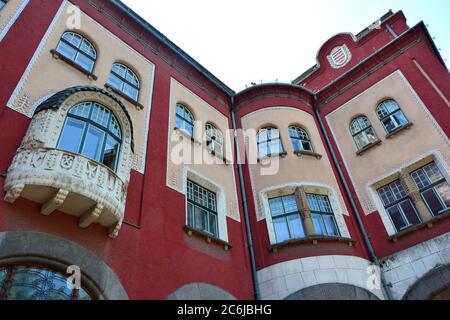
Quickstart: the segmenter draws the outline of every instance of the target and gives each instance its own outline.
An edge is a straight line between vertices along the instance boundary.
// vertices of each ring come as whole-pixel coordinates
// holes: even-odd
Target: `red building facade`
[[[359,34],[340,33],[324,43],[318,52],[316,65],[289,84],[258,84],[237,94],[119,1],[79,1],[9,0],[0,10],[0,53],[2,73],[0,120],[4,127],[0,162],[2,201],[0,207],[0,298],[56,299],[334,299],[448,299],[450,248],[450,169],[450,84],[448,71],[423,23],[409,27],[402,12],[389,12]],[[68,266],[79,267],[82,287],[65,288]],[[38,286],[23,285],[38,277]],[[53,285],[45,287],[44,280],[50,278]]]

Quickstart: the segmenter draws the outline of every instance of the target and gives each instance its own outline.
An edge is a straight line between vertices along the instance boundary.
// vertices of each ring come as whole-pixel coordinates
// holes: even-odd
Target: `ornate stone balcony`
[[[8,171],[5,187],[6,192],[5,201],[12,203],[20,196],[35,202],[42,204],[41,213],[47,215],[57,210],[80,218],[79,225],[85,228],[95,222],[110,228],[108,233],[112,238],[117,236],[123,220],[125,204],[125,198],[127,186],[114,172],[104,165],[77,154],[52,148],[34,148],[32,149],[19,149]]]

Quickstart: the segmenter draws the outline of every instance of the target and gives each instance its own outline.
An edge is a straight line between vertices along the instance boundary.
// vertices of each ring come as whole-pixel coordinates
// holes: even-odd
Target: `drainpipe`
[[[335,153],[332,145],[328,136],[317,106],[317,97],[318,96],[314,95],[314,104],[313,108],[316,116],[318,120],[322,133],[325,138],[326,143],[331,154],[333,161],[338,172],[339,177],[343,185],[348,199],[349,199],[352,209],[355,213],[356,218],[358,226],[363,236],[364,242],[368,250],[372,260],[377,266],[382,267],[380,261],[376,255],[366,230],[363,224],[360,213],[354,200],[352,195],[348,184],[344,176],[341,166],[338,161],[337,157]],[[385,296],[388,300],[393,300],[393,298],[388,285],[386,282],[383,272],[382,273],[380,269],[380,278],[383,292]]]
[[[240,158],[240,151],[238,141],[236,120],[234,112],[232,108],[231,112],[232,122],[234,134],[235,152],[236,152],[237,164],[239,176],[240,188],[242,201],[242,205],[244,210],[244,215],[246,232],[246,236],[248,248],[250,259],[254,293],[255,300],[260,300],[260,293],[258,280],[257,273],[256,264],[253,241],[250,224],[250,220],[245,186],[243,170],[242,166],[242,162]],[[232,107],[234,107],[234,97],[231,97],[232,101]]]

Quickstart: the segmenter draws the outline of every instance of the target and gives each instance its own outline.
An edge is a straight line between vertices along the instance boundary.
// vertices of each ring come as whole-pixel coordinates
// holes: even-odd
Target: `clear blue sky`
[[[351,32],[356,34],[380,17],[390,9],[394,11],[403,10],[409,25],[413,26],[422,20],[429,26],[429,30],[449,68],[450,64],[450,0],[383,0],[379,1],[343,0],[338,1],[328,0],[303,1],[295,0],[230,0],[226,1],[210,0],[162,0],[158,1],[122,0],[130,7],[235,91],[241,90],[252,82],[267,82],[271,81],[290,82],[308,68],[315,64],[315,56],[322,43],[335,34],[341,32]]]

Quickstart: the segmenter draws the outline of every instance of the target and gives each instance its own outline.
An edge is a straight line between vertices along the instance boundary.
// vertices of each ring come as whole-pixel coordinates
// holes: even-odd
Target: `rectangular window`
[[[210,234],[217,238],[219,237],[218,228],[217,206],[216,199],[216,194],[189,180],[187,182],[187,198],[188,220],[188,225],[193,228]]]
[[[431,213],[435,216],[439,215],[450,210],[450,188],[448,183],[440,171],[436,164],[433,162],[410,174],[421,193],[422,198],[428,207]]]
[[[414,205],[410,198],[408,197],[405,189],[400,180],[396,180],[388,185],[383,187],[378,190],[378,193],[382,201],[384,206],[390,217],[398,233],[399,232],[421,222],[421,221]]]
[[[297,204],[295,195],[286,196],[269,199],[269,204],[272,216],[276,237],[277,244],[278,243],[291,239],[305,238],[305,233],[303,223]]]
[[[307,199],[308,205],[311,211],[314,228],[317,235],[328,236],[340,236],[339,230],[335,219],[331,205],[327,196],[323,195],[307,194]]]

